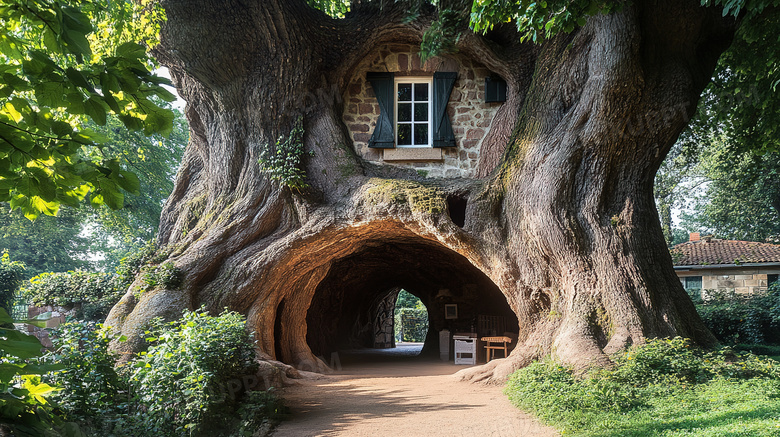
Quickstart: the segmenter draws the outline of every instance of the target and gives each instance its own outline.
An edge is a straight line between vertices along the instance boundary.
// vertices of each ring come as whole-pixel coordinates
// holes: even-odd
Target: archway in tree
[[[519,329],[517,319],[500,290],[490,279],[463,256],[434,242],[418,238],[405,240],[379,240],[367,242],[359,249],[333,262],[328,273],[317,286],[307,312],[306,322],[307,328],[306,340],[314,355],[327,357],[334,351],[363,347],[388,347],[385,332],[378,332],[377,320],[379,312],[387,309],[387,302],[393,302],[402,288],[420,298],[428,310],[429,326],[422,354],[437,357],[439,349],[438,332],[445,328],[452,332],[476,332],[479,315],[503,318],[507,330],[517,333]],[[445,319],[445,304],[458,304],[458,318]],[[276,357],[288,363],[294,359],[280,351]]]

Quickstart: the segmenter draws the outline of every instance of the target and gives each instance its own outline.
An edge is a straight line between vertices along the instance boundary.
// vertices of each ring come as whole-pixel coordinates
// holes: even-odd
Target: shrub
[[[254,360],[254,350],[242,316],[229,311],[216,318],[201,312],[186,312],[180,320],[169,323],[156,322],[147,333],[152,346],[118,371],[114,366],[115,356],[107,349],[112,337],[109,329],[92,322],[65,323],[57,329],[53,340],[57,350],[46,355],[45,362],[56,362],[59,369],[46,376],[46,381],[61,388],[54,398],[67,420],[76,421],[88,435],[108,435],[123,436],[144,435],[167,436],[196,435],[252,435],[260,427],[269,428],[283,408],[272,391],[244,392],[252,388],[257,366]]]
[[[181,319],[165,324],[159,323],[147,332],[152,346],[135,361],[131,382],[141,408],[139,419],[141,426],[147,433],[158,435],[206,434],[211,430],[224,429],[239,408],[239,395],[236,391],[249,387],[242,387],[242,382],[253,380],[257,367],[254,361],[254,350],[242,316],[234,312],[226,312],[218,317],[210,317],[204,312],[186,312]]]
[[[636,386],[646,386],[654,384],[679,383],[699,383],[707,381],[713,377],[712,368],[703,360],[704,352],[691,346],[689,339],[677,337],[664,340],[660,339],[652,340],[643,345],[631,348],[616,359],[618,366],[610,375],[611,378]]]
[[[706,299],[693,299],[697,309],[705,324],[721,343],[728,344],[746,343],[757,344],[780,344],[780,283],[776,283],[769,287],[765,294],[750,296],[740,296],[731,291],[705,290]]]
[[[281,401],[274,393],[272,389],[267,391],[252,391],[248,393],[238,412],[239,422],[236,432],[231,435],[242,436],[253,436],[258,434],[258,430],[263,429],[268,429],[274,424],[274,420],[284,413],[285,409]]]
[[[59,365],[63,369],[50,374],[44,379],[63,389],[55,394],[54,398],[65,413],[67,419],[78,423],[87,429],[108,431],[127,412],[128,404],[127,380],[119,375],[115,367],[116,356],[107,348],[112,338],[110,329],[94,322],[70,322],[61,325],[53,332],[52,339],[55,351],[47,354],[44,360]]]
[[[126,287],[117,275],[108,273],[101,273],[81,271],[73,271],[65,273],[43,273],[31,279],[29,283],[22,290],[23,296],[31,303],[38,306],[53,305],[69,308],[75,304],[82,303],[81,312],[76,317],[91,320],[103,320],[115,303],[119,301]]]
[[[578,379],[572,370],[549,360],[536,362],[517,372],[510,378],[505,391],[513,402],[527,407],[532,404],[534,410],[542,411],[553,410],[573,411],[586,409],[591,410],[618,411],[631,408],[641,404],[635,388],[630,385],[620,383],[602,374],[598,373],[582,379]]]
[[[426,309],[408,308],[397,308],[395,316],[395,325],[397,334],[401,341],[412,342],[421,342],[425,341],[429,323],[428,320],[428,314]]]
[[[0,435],[25,436],[59,435],[70,436],[80,435],[78,427],[74,424],[66,422],[59,417],[49,401],[49,397],[57,388],[41,381],[40,374],[54,369],[48,365],[31,362],[41,356],[43,347],[37,338],[17,331],[13,326],[13,321],[6,311],[0,307]]]
[[[141,268],[154,257],[156,248],[153,241],[149,241],[142,247],[138,250],[121,259],[119,266],[117,267],[116,272],[120,279],[120,281],[128,286],[134,281],[137,275],[141,272]]]
[[[148,262],[159,261],[154,259],[155,250],[153,244],[149,243],[137,252],[122,259],[116,273],[89,272],[80,270],[60,273],[43,273],[31,279],[22,289],[22,294],[31,304],[39,306],[52,305],[69,308],[80,303],[75,318],[93,321],[104,321],[110,310],[121,298],[138,274],[143,273],[144,290],[158,286],[169,288],[177,288],[181,282],[181,273],[171,262],[155,266],[144,264]]]
[[[170,262],[167,262],[160,265],[148,265],[141,268],[142,276],[146,288],[151,289],[158,287],[162,287],[168,289],[176,289],[181,285],[182,279],[182,272]]]
[[[8,313],[12,313],[15,293],[17,289],[22,283],[25,268],[23,264],[17,261],[11,261],[7,252],[0,257],[0,308],[5,309]]]

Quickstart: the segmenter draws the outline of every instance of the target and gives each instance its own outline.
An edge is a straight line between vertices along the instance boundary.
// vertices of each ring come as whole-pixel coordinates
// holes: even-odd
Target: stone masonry
[[[493,118],[501,103],[484,103],[484,79],[491,74],[485,67],[461,55],[452,55],[430,59],[422,66],[415,46],[399,44],[387,44],[379,47],[359,64],[345,92],[343,119],[350,132],[356,152],[364,159],[377,163],[413,168],[426,177],[473,177],[478,165],[482,142],[490,128]],[[447,109],[454,131],[457,147],[430,150],[386,149],[392,152],[369,148],[368,143],[377,121],[380,109],[370,84],[366,80],[366,73],[371,71],[380,72],[385,71],[394,72],[397,76],[432,76],[435,71],[457,71],[458,78],[451,93]],[[393,161],[389,161],[391,153],[395,156]],[[399,161],[398,152],[404,153]]]

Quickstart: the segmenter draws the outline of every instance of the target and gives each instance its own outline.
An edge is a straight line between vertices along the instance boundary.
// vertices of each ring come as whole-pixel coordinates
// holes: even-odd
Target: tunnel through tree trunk
[[[483,314],[507,319],[507,330],[518,335],[519,327],[513,311],[498,287],[463,256],[432,241],[415,241],[410,238],[387,239],[365,242],[364,247],[342,258],[333,261],[328,273],[318,285],[309,307],[306,319],[308,344],[315,355],[328,357],[334,351],[363,347],[374,347],[374,316],[377,302],[390,296],[394,299],[400,289],[404,289],[421,299],[428,311],[429,333],[423,352],[438,355],[438,332],[446,328],[451,332],[476,332],[478,316]],[[457,319],[445,319],[446,304],[457,304],[459,309]]]

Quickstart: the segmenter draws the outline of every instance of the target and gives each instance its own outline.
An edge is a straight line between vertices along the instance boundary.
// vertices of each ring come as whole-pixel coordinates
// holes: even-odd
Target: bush
[[[429,325],[428,318],[428,314],[426,309],[408,308],[396,308],[395,320],[396,334],[401,341],[410,342],[424,342]]]
[[[55,394],[54,399],[63,410],[67,419],[79,423],[84,429],[109,431],[114,428],[116,423],[121,421],[128,408],[128,393],[127,378],[119,375],[115,367],[116,355],[109,350],[109,343],[112,339],[110,329],[94,322],[71,322],[60,325],[53,333],[52,338],[55,349],[44,358],[47,362],[61,366],[62,370],[50,374],[44,379],[62,389]]]
[[[13,312],[13,306],[15,298],[15,292],[22,282],[25,268],[23,264],[17,261],[11,261],[7,252],[0,257],[0,307],[6,310],[9,314]]]
[[[128,286],[134,281],[136,276],[140,273],[142,267],[153,258],[156,250],[155,244],[153,241],[149,241],[138,250],[121,259],[119,265],[116,270],[116,272],[122,282]]]
[[[42,381],[39,375],[53,369],[52,366],[32,362],[41,356],[43,346],[35,336],[26,335],[14,329],[12,317],[0,307],[0,436],[73,436],[80,435],[79,428],[75,424],[64,422],[48,400],[56,388]]]
[[[167,436],[196,435],[251,435],[260,427],[270,427],[283,408],[272,391],[246,392],[252,388],[257,366],[254,360],[254,350],[242,316],[229,311],[216,318],[201,312],[186,312],[180,320],[169,323],[158,322],[147,333],[153,346],[118,371],[114,368],[115,356],[107,349],[112,337],[109,330],[98,324],[81,322],[61,325],[54,338],[56,351],[47,355],[46,360],[58,363],[61,369],[47,376],[47,380],[61,388],[55,398],[68,420],[76,421],[88,435],[103,436],[107,435],[124,436],[144,435]]]
[[[60,273],[43,273],[31,279],[22,289],[22,294],[31,304],[39,306],[52,305],[67,308],[80,304],[76,318],[92,321],[101,321],[105,319],[113,306],[118,302],[139,274],[143,274],[143,290],[160,286],[168,288],[177,288],[181,282],[181,272],[171,263],[165,263],[157,266],[144,264],[160,260],[154,258],[154,245],[149,243],[136,253],[122,259],[116,273],[89,272],[80,270]]]
[[[63,273],[44,273],[32,278],[28,284],[22,289],[23,296],[32,304],[37,306],[54,305],[69,308],[76,304],[82,303],[81,312],[75,317],[90,320],[104,320],[115,303],[119,301],[125,290],[126,286],[116,274],[78,271]]]
[[[776,283],[769,287],[765,294],[750,296],[743,296],[737,295],[732,291],[725,292],[714,290],[705,290],[706,299],[694,299],[697,310],[706,325],[721,343],[733,345],[738,343],[763,344],[780,344],[780,283]]]
[[[143,281],[146,289],[152,289],[158,287],[162,287],[168,289],[175,289],[180,286],[183,278],[181,271],[170,262],[167,262],[159,265],[151,265],[143,266],[141,269]]]
[[[617,368],[610,374],[610,378],[636,386],[646,386],[654,384],[681,383],[686,383],[690,384],[706,382],[712,378],[714,374],[712,367],[704,358],[705,353],[699,349],[692,347],[689,340],[678,337],[667,340],[651,340],[639,347],[632,347],[624,354],[616,358]]]
[[[506,391],[514,402],[524,402],[533,399],[536,410],[559,409],[568,411],[587,409],[617,411],[634,407],[641,404],[637,395],[637,390],[629,385],[622,385],[608,377],[601,375],[579,379],[575,376],[574,371],[549,360],[534,363],[514,374],[508,383]]]
[[[158,324],[147,333],[152,346],[135,361],[131,383],[143,411],[140,415],[143,430],[150,434],[177,436],[187,434],[206,434],[211,430],[225,429],[239,407],[239,397],[243,382],[253,380],[257,367],[254,359],[255,353],[242,316],[234,312],[226,312],[218,317],[209,317],[206,313],[186,312],[180,320],[165,324]]]

